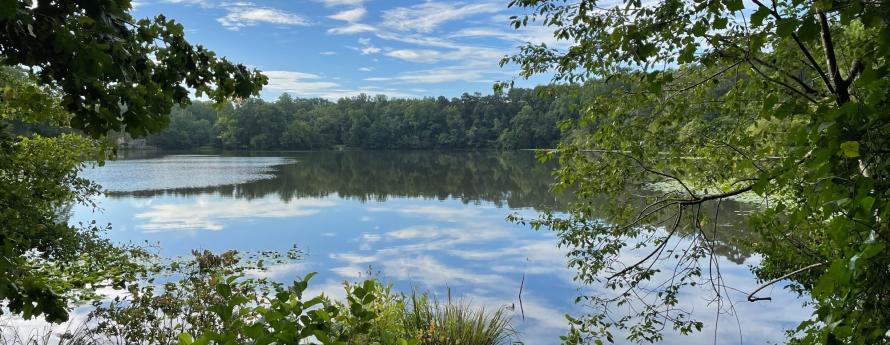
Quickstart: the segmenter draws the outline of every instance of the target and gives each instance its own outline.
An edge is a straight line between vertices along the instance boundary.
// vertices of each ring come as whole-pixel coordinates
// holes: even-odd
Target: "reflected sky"
[[[377,271],[400,290],[427,289],[444,296],[447,290],[490,308],[515,307],[514,323],[526,344],[554,344],[567,326],[563,315],[585,310],[573,303],[580,287],[572,281],[573,273],[566,265],[565,248],[558,248],[555,234],[507,222],[504,218],[511,213],[533,218],[541,209],[559,208],[560,200],[549,193],[549,168],[536,163],[531,153],[457,153],[409,152],[359,153],[318,152],[284,154],[280,157],[171,156],[114,162],[89,173],[109,189],[108,195],[99,199],[100,210],[76,208],[72,222],[93,220],[114,225],[108,236],[117,242],[158,243],[164,256],[186,255],[193,249],[258,251],[263,250],[285,251],[296,245],[308,255],[300,262],[275,266],[260,275],[286,281],[310,272],[318,272],[309,290],[342,296],[341,281],[358,279],[370,270]],[[721,316],[717,343],[739,344],[738,327],[747,330],[741,344],[759,344],[783,340],[783,331],[809,315],[794,298],[777,288],[772,292],[773,302],[736,303],[740,318]],[[709,304],[706,288],[685,297],[706,322],[705,331],[692,337],[675,337],[668,331],[667,344],[714,344],[715,307]],[[725,279],[744,292],[757,285],[746,266],[758,259],[734,250],[722,262]],[[523,274],[525,279],[522,297],[525,319],[521,316],[517,297]],[[182,175],[207,184],[177,181]],[[221,176],[235,170],[238,181]],[[158,171],[160,165],[166,171],[143,176],[145,171]],[[742,301],[743,293],[730,299]]]
[[[131,159],[106,162],[106,167],[85,170],[80,176],[96,181],[100,181],[107,190],[118,192],[130,192],[144,190],[195,188],[242,183],[273,178],[273,167],[291,162],[291,158],[279,157],[231,157],[211,155],[168,155],[150,159]]]

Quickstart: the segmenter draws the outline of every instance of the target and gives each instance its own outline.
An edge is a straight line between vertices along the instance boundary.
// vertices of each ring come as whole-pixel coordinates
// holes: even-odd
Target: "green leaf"
[[[840,145],[841,150],[844,156],[850,158],[855,158],[860,156],[859,148],[860,146],[859,142],[855,141],[846,141]]]
[[[205,345],[209,344],[211,339],[210,338],[208,335],[202,335],[196,339],[192,345]]]
[[[863,259],[869,259],[873,257],[884,250],[885,247],[883,243],[879,242],[871,242],[866,247],[860,254]]]
[[[744,7],[743,2],[740,0],[724,0],[724,5],[726,6],[727,10],[734,12],[742,10]]]
[[[778,22],[776,32],[777,35],[784,38],[789,37],[794,33],[798,26],[798,22],[794,20],[788,19],[783,19]]]
[[[178,337],[180,345],[190,345],[194,343],[194,339],[192,335],[188,333],[184,332],[180,333]]]
[[[821,10],[830,10],[832,7],[832,3],[834,3],[830,0],[818,0],[814,2],[814,8]]]
[[[812,20],[807,20],[802,22],[799,28],[798,33],[801,40],[807,41],[816,38],[819,33],[821,29],[819,25],[816,21]]]
[[[223,299],[228,299],[231,295],[231,287],[227,284],[225,284],[221,283],[217,285],[217,290],[221,297],[225,298]]]
[[[770,13],[769,9],[765,7],[760,7],[750,15],[750,19],[752,26],[757,27],[762,25],[763,21]]]
[[[865,196],[861,201],[862,208],[867,212],[870,212],[876,200],[875,198],[870,196]]]

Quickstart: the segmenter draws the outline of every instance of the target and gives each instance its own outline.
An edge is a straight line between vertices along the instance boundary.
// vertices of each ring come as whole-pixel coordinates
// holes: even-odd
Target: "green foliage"
[[[890,6],[885,2],[847,1],[691,1],[669,0],[653,3],[622,1],[614,6],[598,5],[596,1],[514,0],[511,5],[529,10],[530,14],[512,19],[516,28],[534,20],[554,28],[556,37],[572,43],[565,51],[530,44],[502,62],[519,64],[522,77],[553,70],[557,82],[585,81],[597,77],[615,86],[610,94],[585,103],[580,119],[566,124],[571,134],[556,152],[542,153],[542,158],[559,158],[559,189],[573,189],[582,199],[565,218],[549,214],[534,224],[555,229],[571,250],[571,261],[583,283],[604,285],[614,296],[581,296],[581,300],[599,307],[601,312],[570,319],[575,325],[566,339],[568,343],[614,341],[618,333],[632,341],[660,341],[665,328],[685,334],[704,327],[685,311],[682,290],[706,287],[713,290],[718,313],[731,302],[711,245],[722,235],[715,223],[722,201],[748,192],[765,201],[751,219],[762,240],[751,248],[764,256],[753,272],[768,285],[787,280],[788,288],[812,298],[813,319],[804,321],[790,334],[792,342],[807,344],[886,344],[890,327],[890,254],[888,159],[890,153],[888,99],[890,39]],[[679,188],[668,194],[620,197],[625,191],[668,180]],[[620,260],[631,253],[643,258],[636,263]],[[766,298],[752,292],[747,299],[753,303]],[[611,203],[600,203],[601,197],[615,195]],[[682,232],[695,235],[681,240]],[[594,217],[605,210],[608,217]]]
[[[175,107],[170,114],[170,123],[166,129],[157,134],[150,136],[151,145],[163,148],[202,147],[209,147],[218,145],[218,140],[212,125],[217,121],[217,110],[209,104],[202,102],[196,102],[184,108],[180,107]],[[224,112],[228,107],[223,107]]]
[[[140,271],[140,266],[133,262],[141,256],[141,252],[132,248],[116,247],[100,236],[102,229],[93,223],[74,227],[67,224],[67,214],[74,203],[91,205],[90,198],[98,193],[99,187],[90,181],[77,177],[77,172],[84,167],[83,161],[104,159],[107,146],[73,133],[63,133],[52,138],[34,134],[27,136],[14,134],[10,124],[26,124],[37,121],[59,127],[65,127],[70,116],[59,107],[51,92],[37,86],[20,71],[5,67],[0,69],[0,83],[5,89],[0,106],[0,196],[0,296],[9,312],[28,318],[42,315],[49,321],[62,321],[67,319],[68,302],[94,299],[98,297],[91,291],[104,286],[120,286],[126,281],[134,278]]]
[[[0,26],[5,34],[0,37],[0,64],[31,68],[40,84],[51,87],[59,93],[61,107],[72,113],[71,126],[95,137],[103,136],[110,131],[125,131],[138,137],[160,130],[168,123],[167,118],[173,104],[189,104],[189,88],[195,90],[196,96],[205,95],[219,103],[231,98],[255,95],[266,82],[266,77],[241,65],[235,65],[201,46],[194,46],[185,40],[183,26],[160,15],[153,19],[134,20],[130,15],[131,4],[129,0],[103,1],[99,2],[9,0],[0,2]]]
[[[42,315],[49,321],[64,321],[67,317],[68,303],[81,297],[95,297],[90,291],[105,285],[120,286],[139,272],[139,266],[131,262],[142,254],[134,249],[116,247],[100,237],[95,224],[76,229],[66,224],[65,209],[75,202],[87,204],[98,191],[98,186],[77,176],[85,161],[103,161],[108,155],[108,145],[82,137],[81,132],[98,139],[114,131],[138,137],[157,131],[167,125],[169,113],[174,104],[184,105],[190,103],[188,88],[219,103],[231,98],[255,96],[267,78],[241,65],[235,65],[200,46],[193,46],[185,40],[182,26],[162,16],[136,21],[128,14],[132,4],[127,0],[99,1],[55,1],[7,0],[0,2],[0,85],[0,254],[0,297],[6,309],[27,318]]]
[[[440,309],[427,309],[426,298],[412,309],[406,308],[405,295],[393,293],[391,286],[372,279],[356,283],[344,283],[345,299],[335,302],[324,295],[306,296],[312,273],[289,284],[284,284],[257,277],[270,264],[283,264],[299,258],[294,251],[286,257],[273,253],[263,253],[249,257],[231,251],[220,254],[195,251],[193,260],[172,262],[158,267],[158,277],[172,277],[163,283],[129,287],[129,296],[116,298],[108,304],[100,304],[91,315],[86,327],[78,331],[89,334],[93,344],[254,344],[428,344],[505,345],[513,333],[509,331],[509,321],[499,312],[491,315],[463,304],[459,305],[447,304]],[[422,331],[415,328],[421,320],[432,321]],[[452,330],[460,330],[460,338],[444,338],[447,334],[459,335]],[[451,333],[429,333],[441,327]],[[418,312],[434,312],[422,316]]]
[[[207,105],[196,103],[182,110],[173,110],[170,126],[164,131],[148,137],[148,144],[167,149],[195,148],[207,145],[228,149],[280,149],[295,150],[329,148],[338,145],[369,149],[384,149],[527,148],[553,148],[562,135],[556,125],[562,121],[577,118],[576,106],[583,97],[593,97],[602,90],[596,85],[584,86],[555,86],[530,89],[513,89],[504,94],[498,93],[486,96],[465,94],[459,98],[391,99],[381,96],[371,97],[363,95],[331,102],[321,99],[296,99],[285,94],[273,103],[258,99],[249,99],[231,109],[223,109],[215,116],[204,116]],[[212,140],[206,139],[207,131],[212,131],[216,137]]]

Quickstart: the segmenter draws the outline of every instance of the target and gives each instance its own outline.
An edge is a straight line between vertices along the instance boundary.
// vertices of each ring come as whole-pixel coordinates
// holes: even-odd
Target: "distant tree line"
[[[516,88],[490,95],[468,94],[453,98],[394,99],[381,95],[373,96],[363,95],[331,101],[319,98],[303,99],[284,94],[272,103],[253,97],[238,104],[219,106],[204,102],[195,102],[185,108],[175,108],[170,115],[170,125],[163,131],[147,138],[147,144],[165,149],[218,148],[223,149],[290,150],[330,148],[339,145],[356,148],[377,149],[543,148],[554,147],[561,136],[558,124],[563,121],[577,118],[579,100],[600,92],[594,86],[560,85],[528,89]]]

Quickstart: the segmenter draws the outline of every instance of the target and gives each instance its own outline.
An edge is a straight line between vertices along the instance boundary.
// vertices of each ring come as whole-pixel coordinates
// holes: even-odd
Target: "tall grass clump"
[[[511,319],[500,309],[487,313],[484,307],[475,307],[470,303],[464,300],[452,301],[450,295],[444,304],[433,298],[427,293],[419,294],[415,291],[411,294],[410,302],[405,311],[402,324],[406,336],[418,341],[422,345],[492,345],[511,344],[517,335],[511,326]]]

